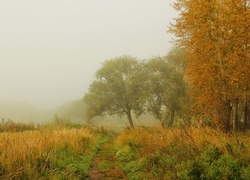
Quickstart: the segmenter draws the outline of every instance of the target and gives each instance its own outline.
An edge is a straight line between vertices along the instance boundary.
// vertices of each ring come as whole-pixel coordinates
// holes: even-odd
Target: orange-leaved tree
[[[250,120],[249,108],[250,104],[250,9],[248,0],[177,0],[173,7],[180,11],[180,15],[174,24],[171,24],[170,31],[176,35],[176,42],[179,47],[184,48],[187,52],[186,75],[191,85],[190,94],[193,104],[192,108],[197,119],[204,121],[208,121],[220,127],[226,131],[235,131],[238,127],[246,128],[249,126]]]

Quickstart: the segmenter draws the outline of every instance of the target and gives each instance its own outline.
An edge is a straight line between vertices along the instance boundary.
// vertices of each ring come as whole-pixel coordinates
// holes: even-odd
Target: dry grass
[[[28,130],[34,130],[35,128],[34,124],[32,123],[28,124],[20,123],[20,122],[18,123],[11,120],[6,121],[8,122],[1,122],[0,125],[0,132],[18,132]]]
[[[127,130],[120,134],[117,141],[118,145],[122,147],[131,144],[135,144],[140,150],[141,157],[158,151],[163,152],[169,152],[170,146],[175,148],[175,149],[196,151],[194,152],[189,152],[194,155],[199,152],[203,152],[208,145],[213,145],[217,147],[225,153],[231,153],[229,148],[228,143],[231,147],[235,147],[239,148],[244,145],[250,154],[250,137],[246,135],[228,135],[218,130],[206,127],[204,128],[189,128],[177,129],[147,128],[138,128],[134,130]]]
[[[249,179],[250,175],[250,171],[249,167],[250,161],[250,139],[248,133],[244,133],[232,135],[227,135],[219,130],[206,127],[200,128],[188,127],[190,128],[173,128],[169,129],[140,127],[142,128],[128,129],[119,135],[116,142],[120,150],[118,151],[117,155],[122,165],[123,170],[127,173],[128,177],[132,179],[142,179],[142,177],[146,179],[167,179],[201,179],[200,175],[212,179],[217,178],[218,172],[222,180],[223,179]]]
[[[94,136],[90,133],[88,129],[71,129],[62,128],[58,129],[49,129],[37,130],[18,132],[13,133],[11,132],[6,132],[0,133],[0,169],[1,177],[7,179],[14,179],[20,176],[17,174],[22,173],[31,174],[38,170],[35,168],[42,168],[42,166],[46,166],[52,155],[55,154],[63,148],[68,148],[72,151],[79,154],[83,151],[88,144],[86,144],[85,140],[88,139],[89,143],[94,141]]]

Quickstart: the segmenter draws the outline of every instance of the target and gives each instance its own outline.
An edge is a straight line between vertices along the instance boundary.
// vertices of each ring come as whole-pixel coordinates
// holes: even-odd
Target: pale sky
[[[166,55],[171,46],[170,41],[173,36],[167,33],[167,28],[172,18],[178,15],[170,5],[174,0],[0,0],[0,102],[5,101],[20,101],[43,107],[57,106],[68,101],[82,98],[93,80],[95,73],[104,61],[124,54],[143,59],[158,55]]]

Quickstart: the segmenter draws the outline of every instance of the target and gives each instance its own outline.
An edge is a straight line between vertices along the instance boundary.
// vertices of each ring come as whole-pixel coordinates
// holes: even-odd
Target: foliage
[[[207,149],[201,156],[197,157],[196,156],[194,160],[190,160],[181,164],[180,173],[179,171],[177,175],[178,179],[212,179],[248,179],[250,178],[250,174],[247,172],[249,168],[245,168],[242,162],[242,160],[238,159],[237,159],[231,155],[225,154],[226,155],[221,154],[217,147],[208,147],[208,151]]]
[[[182,115],[184,103],[183,103],[186,99],[186,84],[184,80],[181,64],[178,64],[177,60],[182,61],[183,59],[181,52],[176,49],[171,51],[167,57],[156,57],[151,59],[147,61],[145,65],[147,80],[146,84],[147,88],[148,98],[148,110],[158,119],[164,124],[167,120],[169,126],[172,126],[174,122],[175,116],[178,112],[178,115]]]
[[[66,103],[63,105],[58,109],[58,113],[59,115],[69,119],[73,122],[78,123],[76,122],[81,123],[86,121],[86,115],[87,105],[80,99],[78,100],[77,100]]]
[[[53,122],[49,124],[51,125],[47,124],[44,126],[47,127],[51,126],[52,128],[54,127],[58,127],[73,128],[81,128],[85,126],[84,124],[83,124],[72,122],[70,118],[62,116],[60,116],[56,114],[55,113],[53,120],[51,121]],[[40,126],[41,128],[43,127],[41,126]]]
[[[183,64],[185,52],[177,48],[175,48],[169,52],[169,54],[165,57],[156,57],[143,61],[139,61],[136,59],[129,56],[124,56],[106,61],[100,69],[96,73],[96,78],[89,88],[89,92],[84,97],[84,101],[87,103],[88,107],[87,113],[89,120],[96,116],[113,115],[119,115],[121,116],[126,115],[132,128],[134,125],[132,118],[132,114],[135,114],[137,117],[148,111],[164,124],[168,121],[168,125],[171,126],[174,122],[176,115],[184,119],[186,110],[185,104],[188,104],[186,92],[187,85],[183,76],[184,69]]]
[[[247,128],[250,121],[249,107],[250,99],[250,55],[249,57],[250,49],[249,43],[250,33],[250,13],[249,2],[246,0],[213,0],[209,1],[205,0],[177,0],[173,7],[180,11],[180,16],[177,18],[175,23],[171,25],[170,32],[174,33],[177,38],[175,42],[180,47],[186,50],[186,74],[191,86],[190,94],[193,104],[191,107],[194,116],[201,121],[207,121],[213,123],[227,132],[236,130],[240,128]],[[243,119],[242,126],[239,119]]]
[[[66,126],[71,123],[70,119],[69,118],[61,117],[56,114],[54,116],[53,123],[57,126]]]
[[[112,115],[119,115],[121,116],[126,115],[129,121],[131,127],[134,127],[133,122],[131,114],[132,111],[138,115],[140,115],[143,111],[143,96],[142,91],[143,87],[140,82],[144,82],[140,79],[144,78],[138,73],[138,69],[140,64],[135,58],[128,56],[122,56],[104,62],[103,66],[96,72],[96,78],[89,88],[89,92],[84,96],[84,101],[87,103],[88,107],[87,113],[89,118],[90,119],[96,116],[100,116],[105,114]]]

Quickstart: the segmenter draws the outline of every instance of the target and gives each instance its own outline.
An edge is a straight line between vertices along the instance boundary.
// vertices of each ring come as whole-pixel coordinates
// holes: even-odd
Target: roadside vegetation
[[[168,128],[143,126],[134,128],[126,128],[119,132],[103,127],[99,127],[64,124],[42,126],[38,129],[18,131],[5,131],[0,133],[0,179],[73,179],[118,178],[135,180],[150,179],[239,179],[250,179],[250,144],[249,131],[234,134],[226,134],[219,129],[206,126],[200,127],[182,127]]]
[[[93,131],[93,129],[81,127],[77,128],[54,126],[50,126],[48,127],[42,127],[39,129],[28,130],[16,132],[10,132],[8,131],[0,133],[0,178],[3,179],[66,179],[85,179],[88,175],[89,168],[97,150],[101,143],[102,139],[98,132]]]
[[[121,167],[129,179],[188,179],[192,180],[197,179],[250,179],[250,141],[249,134],[228,135],[217,129],[205,128],[174,128],[170,129],[154,128],[137,128],[134,130],[128,129],[121,133],[117,139],[116,143],[119,148],[117,155]]]

